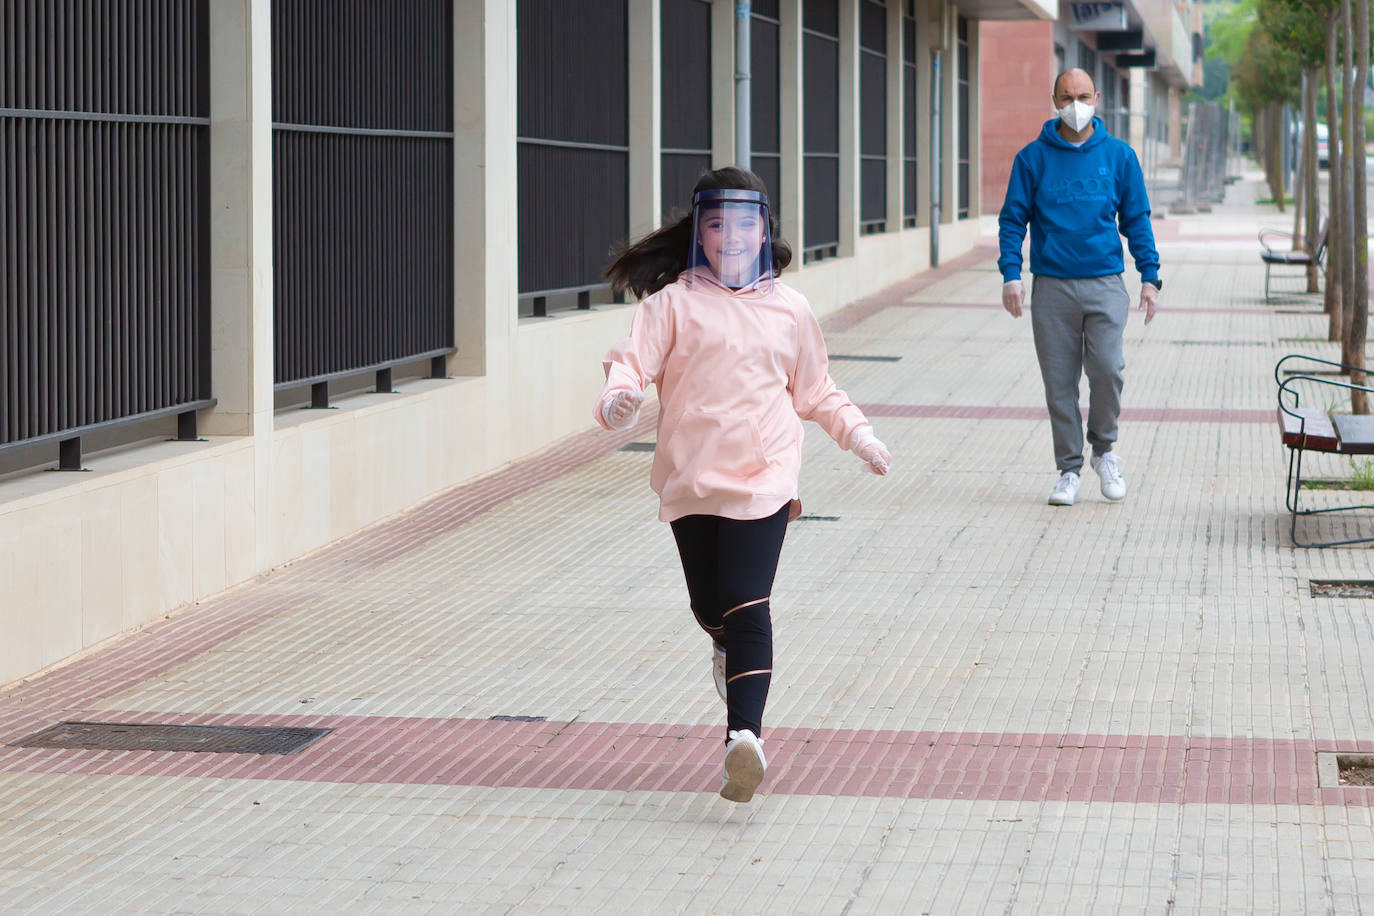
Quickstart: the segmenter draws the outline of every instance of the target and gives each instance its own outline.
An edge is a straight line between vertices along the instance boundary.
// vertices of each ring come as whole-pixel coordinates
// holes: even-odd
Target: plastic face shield
[[[733,289],[755,287],[763,291],[771,291],[773,277],[771,240],[767,199],[762,193],[745,190],[703,190],[693,196],[693,232],[687,275],[688,284],[705,272],[722,284]]]

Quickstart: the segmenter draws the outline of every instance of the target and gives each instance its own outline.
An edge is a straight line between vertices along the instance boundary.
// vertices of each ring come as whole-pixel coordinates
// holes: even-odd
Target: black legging
[[[671,523],[681,558],[692,609],[700,626],[725,649],[727,684],[727,730],[747,729],[761,736],[761,720],[771,680],[772,656],[772,634],[769,600],[787,524],[789,507],[786,503],[777,513],[762,519],[744,521],[708,515],[691,515]]]

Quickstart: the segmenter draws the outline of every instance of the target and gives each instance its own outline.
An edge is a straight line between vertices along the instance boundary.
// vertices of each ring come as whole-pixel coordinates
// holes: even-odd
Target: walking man
[[[1057,76],[1051,93],[1056,115],[1044,124],[1038,138],[1022,149],[1015,158],[999,223],[1003,308],[1019,319],[1027,302],[1021,275],[1023,241],[1029,224],[1033,291],[1032,329],[1050,417],[1058,479],[1048,501],[1053,506],[1072,506],[1078,497],[1083,459],[1083,424],[1078,402],[1079,378],[1086,371],[1089,383],[1088,440],[1103,496],[1112,501],[1124,499],[1128,488],[1115,450],[1124,368],[1123,335],[1131,303],[1123,281],[1124,262],[1120,236],[1124,235],[1142,281],[1139,305],[1148,324],[1154,316],[1162,283],[1150,219],[1150,207],[1139,162],[1130,145],[1109,135],[1094,110],[1101,100],[1089,73],[1073,68]]]

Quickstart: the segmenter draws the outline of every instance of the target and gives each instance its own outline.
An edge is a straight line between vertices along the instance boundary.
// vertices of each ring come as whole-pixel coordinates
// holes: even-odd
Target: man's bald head
[[[1099,100],[1095,84],[1091,76],[1085,71],[1079,68],[1072,68],[1062,72],[1055,80],[1052,95],[1054,108],[1058,110],[1076,101],[1096,106]]]
[[[1095,83],[1091,75],[1081,68],[1069,68],[1057,74],[1052,86],[1052,94],[1056,97],[1058,96],[1061,82],[1067,77],[1072,75],[1086,80],[1093,91],[1096,90]]]

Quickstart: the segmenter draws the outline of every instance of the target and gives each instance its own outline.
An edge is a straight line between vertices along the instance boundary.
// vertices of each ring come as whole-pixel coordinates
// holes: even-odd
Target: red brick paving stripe
[[[1318,790],[1315,753],[1320,749],[1354,751],[1370,743],[1127,735],[1059,735],[782,728],[767,733],[765,744],[770,763],[766,794],[1023,801],[1124,802],[1155,804],[1316,804],[1370,806],[1374,790]],[[139,723],[327,727],[335,731],[293,756],[193,753],[76,751],[0,747],[0,772],[202,777],[344,783],[409,784],[621,791],[716,792],[722,744],[719,728],[703,725],[536,722],[376,717],[249,716],[87,712],[80,719]],[[0,738],[12,742],[23,735],[10,722]]]
[[[967,405],[903,404],[860,404],[860,408],[868,417],[946,419],[1048,420],[1048,413],[1044,407],[1010,407]],[[1128,422],[1256,423],[1275,423],[1274,409],[1168,408],[1123,408],[1119,419]]]

